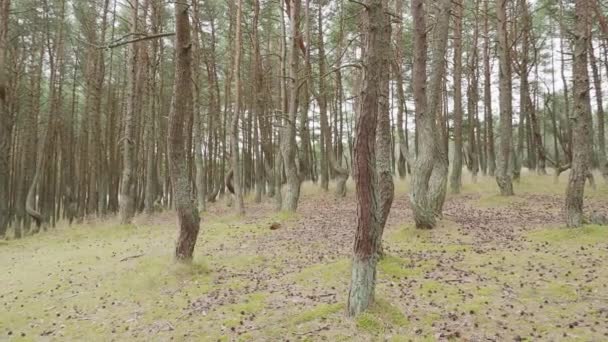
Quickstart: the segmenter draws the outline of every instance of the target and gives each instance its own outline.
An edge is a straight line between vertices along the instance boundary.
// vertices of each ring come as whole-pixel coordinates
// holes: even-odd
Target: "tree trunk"
[[[199,230],[199,215],[194,203],[196,199],[192,198],[191,184],[188,178],[188,173],[187,169],[184,130],[184,124],[193,114],[192,110],[191,57],[192,44],[190,34],[190,25],[188,11],[188,5],[183,3],[174,4],[175,12],[175,29],[176,35],[175,40],[176,54],[173,102],[169,119],[169,133],[168,138],[170,173],[174,200],[180,230],[174,257],[179,261],[188,262],[192,260],[195,245]]]
[[[293,212],[297,210],[300,193],[301,180],[297,169],[295,160],[296,154],[296,124],[298,101],[298,74],[297,76],[299,55],[298,51],[299,23],[300,0],[285,0],[290,2],[289,8],[290,24],[290,45],[288,61],[289,67],[288,89],[289,91],[287,119],[282,130],[281,141],[281,151],[287,179],[287,188],[282,206],[282,210]]]
[[[378,102],[379,106],[377,116],[376,139],[375,149],[376,151],[376,166],[377,178],[376,197],[379,202],[376,215],[378,219],[378,234],[376,252],[381,255],[383,254],[382,241],[383,232],[390,210],[394,196],[394,187],[393,178],[392,159],[394,148],[392,144],[390,106],[389,100],[390,70],[392,55],[390,40],[391,36],[391,25],[390,20],[386,14],[381,26],[381,34],[378,39],[380,48],[381,67],[378,71],[379,75],[379,95]],[[382,5],[386,5],[385,1]]]
[[[245,215],[242,184],[240,163],[239,158],[239,141],[238,136],[239,124],[239,120],[241,109],[241,79],[240,75],[242,30],[241,29],[242,7],[242,0],[238,0],[236,4],[237,5],[236,22],[236,35],[234,49],[235,58],[234,59],[234,66],[233,70],[235,79],[235,103],[234,112],[232,115],[230,140],[231,152],[231,164],[233,175],[233,179],[234,193],[236,201],[235,209],[238,215]]]
[[[401,179],[405,178],[407,171],[406,161],[408,157],[408,151],[405,130],[404,132],[404,115],[406,103],[403,80],[403,66],[404,62],[403,53],[404,46],[403,37],[403,4],[405,0],[397,0],[395,3],[395,11],[400,20],[397,24],[397,28],[395,36],[395,60],[392,65],[395,74],[397,98],[398,103],[397,114],[398,155],[397,166],[398,174]],[[405,122],[406,128],[408,124]],[[408,121],[406,116],[405,121]]]
[[[128,66],[127,83],[128,93],[126,115],[124,120],[123,153],[123,166],[120,197],[119,198],[121,224],[130,224],[135,213],[135,183],[134,179],[135,157],[134,153],[135,141],[135,128],[137,105],[137,84],[136,79],[139,60],[139,43],[135,43],[128,46]],[[138,26],[138,18],[139,0],[135,0],[131,17],[131,32],[137,32]]]
[[[566,223],[568,227],[579,227],[584,223],[583,214],[583,201],[585,181],[590,167],[591,148],[588,137],[591,121],[591,114],[589,110],[589,83],[587,67],[587,53],[590,39],[589,22],[590,11],[588,0],[575,0],[575,39],[573,68],[574,86],[574,110],[570,118],[573,136],[572,145],[572,165],[566,192],[566,200],[565,204],[566,214]]]
[[[463,118],[462,99],[462,18],[464,11],[463,7],[464,5],[462,0],[457,0],[455,5],[454,18],[455,22],[454,27],[454,69],[453,73],[454,85],[454,149],[451,178],[450,183],[452,193],[456,194],[460,193],[462,181],[461,177],[462,173],[462,151],[463,147],[462,138],[462,122]]]
[[[467,99],[468,137],[468,146],[470,161],[470,167],[472,179],[474,183],[477,181],[477,177],[479,170],[479,150],[476,139],[476,134],[475,130],[477,125],[476,118],[478,96],[477,64],[478,60],[477,52],[478,28],[476,24],[475,25],[468,59],[468,76]]]
[[[445,67],[444,58],[447,48],[447,39],[449,28],[449,15],[451,4],[451,0],[442,0],[439,6],[437,14],[437,21],[433,33],[433,52],[432,69],[428,86],[429,92],[427,109],[426,78],[426,32],[425,13],[422,0],[412,0],[412,10],[414,21],[414,65],[413,78],[414,98],[416,109],[418,140],[418,150],[412,181],[412,188],[411,199],[416,227],[426,229],[435,227],[436,217],[440,216],[445,198],[448,168],[447,161],[447,152],[444,145],[442,135],[436,123],[442,110],[441,104],[441,86]]]
[[[383,131],[377,138],[376,134],[381,98],[387,86],[383,85],[383,75],[387,76],[389,65],[386,61],[388,52],[386,48],[390,45],[390,22],[384,12],[383,0],[368,0],[366,6],[367,21],[366,44],[364,55],[365,70],[360,95],[360,110],[357,118],[353,165],[356,188],[357,208],[357,228],[355,237],[350,289],[348,299],[348,314],[353,317],[364,311],[373,303],[376,278],[376,267],[379,255],[377,250],[380,244],[384,218],[382,214],[390,209],[390,204],[385,208],[391,188],[385,180],[386,167],[390,168],[390,158],[386,159],[387,138],[386,125],[386,117],[379,122]],[[382,156],[376,160],[376,147],[380,147]],[[380,165],[379,170],[375,169],[378,161]],[[389,115],[386,111],[383,116]]]
[[[9,177],[10,147],[12,124],[13,121],[9,112],[8,103],[8,85],[6,65],[5,61],[8,48],[8,24],[9,18],[10,0],[0,0],[0,239],[4,237],[8,227],[9,221]]]
[[[597,129],[598,151],[598,160],[600,171],[604,179],[608,182],[608,161],[606,155],[605,128],[603,103],[602,94],[602,86],[594,50],[593,48],[592,39],[589,39],[589,53],[590,63],[592,68],[593,82],[595,93],[597,109]]]
[[[499,63],[499,89],[500,95],[499,99],[500,107],[500,134],[499,139],[500,143],[497,161],[496,180],[499,187],[501,195],[506,196],[514,195],[510,168],[512,148],[512,103],[511,72],[510,43],[508,38],[506,10],[507,0],[496,0],[497,27]]]
[[[488,170],[488,174],[493,177],[495,175],[496,163],[494,144],[494,135],[492,107],[491,86],[490,57],[489,29],[488,18],[490,14],[488,7],[489,0],[484,0],[484,42],[483,46],[484,70],[484,121],[486,141],[485,147],[486,151]]]

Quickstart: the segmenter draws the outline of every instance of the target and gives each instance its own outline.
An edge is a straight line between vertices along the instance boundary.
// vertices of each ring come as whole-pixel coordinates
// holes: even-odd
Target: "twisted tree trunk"
[[[414,99],[416,106],[417,128],[419,150],[417,156],[413,174],[411,199],[416,227],[426,229],[433,228],[436,223],[436,217],[441,215],[446,192],[448,167],[447,154],[441,133],[437,127],[436,121],[441,112],[441,87],[445,66],[444,59],[447,48],[447,39],[449,27],[449,16],[451,4],[451,0],[442,0],[437,13],[437,23],[434,28],[433,43],[433,57],[428,86],[429,91],[427,108],[426,79],[426,32],[425,13],[422,0],[412,0],[412,11],[414,19],[414,73],[413,77]]]
[[[389,192],[379,191],[379,185],[384,183],[384,171],[380,172],[380,184],[377,166],[379,160],[381,171],[387,164],[390,169],[390,158],[386,160],[385,142],[386,142],[384,117],[380,122],[380,126],[384,132],[376,137],[382,89],[386,89],[382,82],[388,71],[388,64],[385,59],[385,49],[389,45],[390,29],[390,23],[384,12],[383,0],[368,0],[366,4],[367,26],[364,62],[366,67],[362,84],[359,103],[360,107],[359,114],[357,118],[353,168],[356,187],[357,209],[357,228],[355,237],[350,289],[348,299],[348,315],[355,316],[366,310],[374,301],[374,296],[376,277],[376,267],[379,255],[377,250],[380,245],[384,216],[386,202],[382,198]],[[376,159],[376,147],[382,148],[380,160]]]

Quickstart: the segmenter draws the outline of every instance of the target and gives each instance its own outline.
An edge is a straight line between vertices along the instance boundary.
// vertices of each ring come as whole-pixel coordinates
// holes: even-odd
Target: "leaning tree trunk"
[[[583,199],[585,182],[591,161],[591,148],[589,139],[591,115],[589,111],[589,83],[587,67],[587,54],[590,36],[589,25],[589,19],[590,13],[588,0],[575,0],[575,11],[576,23],[573,70],[574,84],[573,92],[574,106],[573,112],[570,118],[572,130],[572,164],[566,194],[566,223],[568,227],[579,227],[584,223],[583,214]]]
[[[500,95],[499,99],[500,109],[500,134],[499,139],[500,143],[497,161],[496,180],[499,187],[501,195],[506,196],[514,195],[510,168],[512,148],[512,105],[511,72],[510,43],[508,38],[506,10],[507,0],[496,0],[497,27],[499,59],[499,89]]]
[[[175,40],[176,54],[175,64],[174,97],[169,119],[168,141],[170,173],[174,199],[180,230],[174,257],[179,261],[188,262],[192,260],[195,245],[199,230],[199,216],[192,193],[191,183],[188,177],[188,172],[184,132],[186,131],[184,125],[193,114],[192,110],[191,57],[192,44],[190,34],[190,25],[188,11],[188,5],[184,3],[178,3],[174,4],[175,12],[175,28],[176,36]]]
[[[390,28],[386,29],[390,22],[384,12],[383,0],[368,0],[366,6],[367,22],[366,43],[364,59],[365,69],[361,90],[359,103],[360,107],[356,125],[356,136],[354,150],[353,170],[356,187],[357,209],[357,228],[355,237],[350,289],[348,299],[348,314],[353,317],[364,311],[373,303],[376,278],[376,267],[379,256],[377,250],[382,231],[381,223],[383,219],[379,214],[383,209],[380,198],[381,194],[378,190],[378,177],[376,167],[376,133],[378,113],[382,88],[381,81],[384,68],[388,68],[388,63],[383,63],[385,49],[389,44]],[[387,161],[390,169],[390,159],[383,161],[381,156],[381,164]]]

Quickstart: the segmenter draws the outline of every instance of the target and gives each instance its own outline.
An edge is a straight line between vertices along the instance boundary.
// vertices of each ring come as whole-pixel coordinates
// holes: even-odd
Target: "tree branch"
[[[129,40],[111,44],[100,48],[108,49],[115,48],[124,45],[138,42],[148,40],[166,37],[173,36],[175,35],[174,31],[169,33],[163,33],[152,35],[142,37]]]

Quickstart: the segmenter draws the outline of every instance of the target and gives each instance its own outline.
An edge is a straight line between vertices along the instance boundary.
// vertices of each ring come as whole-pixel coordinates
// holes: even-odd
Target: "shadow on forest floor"
[[[273,213],[272,199],[261,204],[247,203],[247,217],[238,219],[221,200],[204,213],[194,264],[186,267],[171,262],[176,232],[174,216],[168,212],[149,217],[139,216],[132,226],[120,226],[113,220],[86,225],[62,227],[39,235],[0,243],[0,339],[29,340],[53,339],[84,340],[183,340],[224,341],[325,340],[330,341],[407,340],[607,340],[608,336],[608,227],[588,226],[581,229],[565,229],[561,212],[566,175],[556,185],[551,175],[542,177],[526,173],[515,187],[517,195],[511,198],[498,197],[493,179],[481,176],[477,184],[466,182],[460,195],[448,195],[443,219],[433,231],[418,231],[412,228],[406,181],[396,181],[396,195],[384,238],[386,255],[379,265],[376,305],[355,320],[344,317],[350,274],[350,255],[355,223],[355,206],[351,183],[346,199],[337,199],[306,183],[298,214]],[[587,190],[586,209],[608,213],[608,186],[599,178],[597,190]],[[271,223],[280,223],[280,229],[269,230]]]

